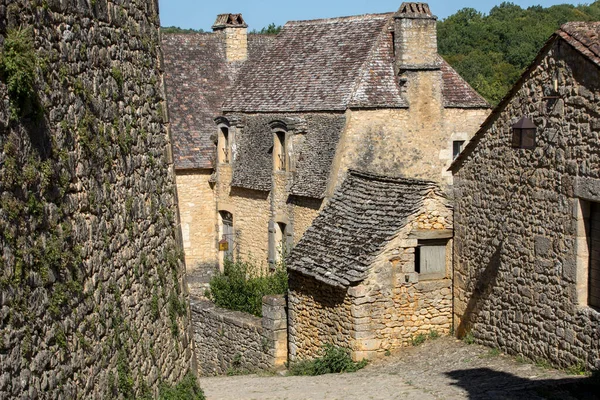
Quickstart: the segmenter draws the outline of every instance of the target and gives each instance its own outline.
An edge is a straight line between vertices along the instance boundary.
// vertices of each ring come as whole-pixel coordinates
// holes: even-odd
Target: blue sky
[[[159,0],[161,22],[162,26],[178,26],[184,28],[203,29],[209,31],[218,13],[242,13],[250,30],[255,29],[259,30],[270,23],[282,25],[289,20],[298,20],[322,18],[396,11],[399,7],[403,0],[318,0],[210,0]],[[465,7],[471,7],[486,13],[494,6],[501,3],[501,0],[430,0],[428,2],[433,13],[440,18],[444,18]],[[583,1],[557,0],[515,0],[511,2],[525,8],[532,5],[542,5],[546,7],[557,4],[579,4]]]

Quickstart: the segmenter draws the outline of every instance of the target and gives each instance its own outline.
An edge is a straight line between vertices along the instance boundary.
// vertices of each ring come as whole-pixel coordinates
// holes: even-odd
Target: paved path
[[[482,346],[468,345],[449,337],[443,337],[423,344],[417,347],[406,348],[395,354],[370,364],[363,370],[350,374],[332,374],[315,377],[260,376],[254,375],[200,378],[200,382],[208,400],[256,400],[361,399],[424,399],[503,399],[507,400],[526,399],[594,399],[600,397],[600,390],[589,397],[573,397],[556,389],[556,385],[571,383],[579,385],[583,382],[580,377],[570,376],[561,371],[543,368],[527,363],[519,363],[515,358],[500,354]]]

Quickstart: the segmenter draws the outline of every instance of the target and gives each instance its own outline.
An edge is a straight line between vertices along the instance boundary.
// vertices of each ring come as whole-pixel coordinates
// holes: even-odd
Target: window
[[[221,270],[223,266],[223,263],[226,259],[233,260],[234,239],[233,220],[233,216],[230,212],[226,211],[220,211],[219,214],[219,258]]]
[[[270,221],[269,226],[269,264],[273,269],[282,259],[282,257],[288,256],[293,244],[293,234],[291,225],[281,222]]]
[[[537,128],[533,122],[529,118],[525,116],[512,126],[512,148],[532,149],[536,147],[536,132]]]
[[[287,160],[286,137],[286,133],[282,131],[275,132],[274,156],[274,169],[280,171],[285,171],[287,168]]]
[[[419,240],[416,248],[415,249],[415,272],[419,273],[419,279],[442,279],[446,277],[446,250],[447,240],[443,239],[441,240]]]
[[[600,203],[584,201],[580,201],[580,208],[578,226],[578,274],[577,278],[578,298],[580,304],[600,309]]]
[[[453,160],[454,160],[459,156],[463,149],[465,141],[463,140],[457,140],[453,141]]]
[[[231,148],[229,134],[229,129],[225,127],[220,128],[218,144],[218,162],[222,164],[226,164],[230,163],[231,152]]]

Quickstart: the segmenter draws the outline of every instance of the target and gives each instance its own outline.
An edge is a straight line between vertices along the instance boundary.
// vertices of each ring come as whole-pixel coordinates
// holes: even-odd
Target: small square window
[[[454,141],[453,142],[453,160],[454,160],[459,156],[462,151],[463,150],[465,141],[463,140],[456,140]]]
[[[419,273],[419,279],[442,279],[446,277],[446,250],[447,240],[419,240],[418,245],[415,249],[415,272]]]

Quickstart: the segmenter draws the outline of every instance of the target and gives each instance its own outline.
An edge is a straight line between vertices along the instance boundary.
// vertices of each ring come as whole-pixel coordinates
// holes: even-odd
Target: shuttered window
[[[446,277],[446,250],[447,240],[420,240],[416,249],[415,250],[415,272],[419,273],[419,279],[442,279]]]

